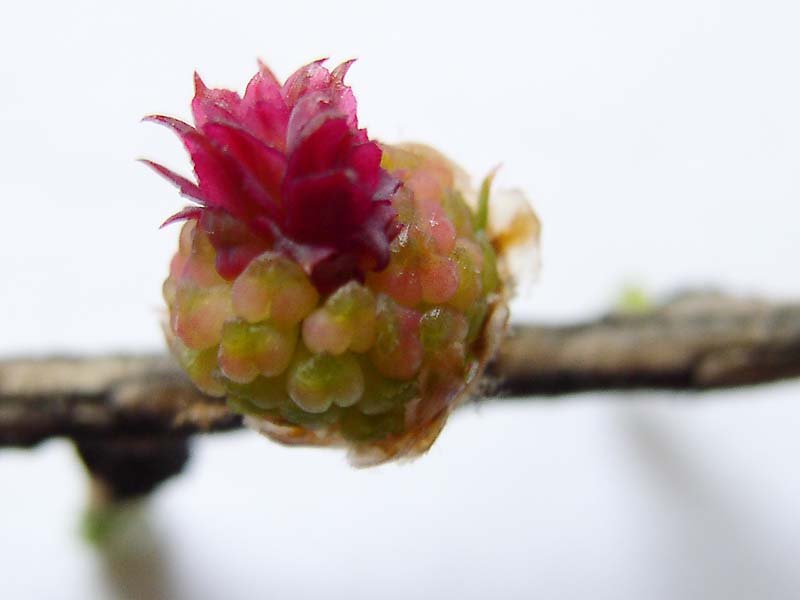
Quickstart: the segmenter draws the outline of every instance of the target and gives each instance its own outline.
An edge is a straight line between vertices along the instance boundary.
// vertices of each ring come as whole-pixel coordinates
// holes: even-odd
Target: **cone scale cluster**
[[[207,394],[226,397],[231,407],[245,416],[247,424],[286,444],[347,446],[354,464],[372,464],[424,452],[436,438],[450,411],[472,391],[503,333],[506,324],[509,278],[503,257],[508,248],[535,237],[538,225],[530,208],[519,212],[504,231],[492,230],[488,217],[490,177],[475,195],[462,171],[433,149],[418,145],[389,146],[377,143],[358,127],[355,98],[343,79],[351,62],[330,71],[319,61],[303,67],[281,84],[263,64],[242,97],[231,91],[210,89],[197,77],[193,108],[195,127],[161,115],[149,118],[176,131],[193,159],[197,183],[152,162],[145,161],[194,202],[166,222],[185,220],[163,291],[169,311],[167,335],[172,352],[197,387]],[[513,240],[503,233],[520,228],[525,233]]]

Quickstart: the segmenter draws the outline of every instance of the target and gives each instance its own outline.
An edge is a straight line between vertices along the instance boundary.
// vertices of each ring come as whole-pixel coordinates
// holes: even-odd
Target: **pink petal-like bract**
[[[195,126],[161,115],[146,118],[171,128],[181,139],[193,161],[196,183],[150,161],[143,161],[179,188],[180,192],[197,204],[170,217],[165,223],[195,218],[217,251],[217,269],[222,277],[231,281],[242,272],[252,258],[269,249],[281,252],[301,264],[317,287],[325,294],[352,279],[363,280],[367,271],[384,269],[389,261],[390,243],[399,231],[391,201],[401,182],[381,167],[382,149],[358,125],[355,96],[343,79],[353,61],[347,61],[330,71],[318,60],[299,69],[282,85],[263,63],[242,96],[231,90],[210,88],[195,74],[195,95],[191,105]]]

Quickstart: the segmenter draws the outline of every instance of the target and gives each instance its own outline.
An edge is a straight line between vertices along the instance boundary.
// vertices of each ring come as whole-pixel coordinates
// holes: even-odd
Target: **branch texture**
[[[800,376],[800,303],[783,304],[754,299],[737,298],[717,293],[694,293],[680,294],[657,308],[637,314],[611,314],[597,320],[576,325],[548,327],[525,325],[514,328],[499,352],[490,370],[499,382],[499,393],[509,395],[560,395],[574,392],[644,388],[694,391],[763,383]]]
[[[615,314],[582,324],[562,326],[516,325],[489,370],[498,397],[523,397],[566,394],[580,391],[640,388],[698,390],[762,383],[800,375],[800,304],[781,304],[709,293],[683,295],[642,314]],[[183,439],[192,433],[237,429],[242,420],[227,409],[225,401],[200,395],[165,355],[123,356],[8,359],[0,362],[0,446],[30,446],[50,437],[67,436],[85,447],[93,442],[138,438]]]

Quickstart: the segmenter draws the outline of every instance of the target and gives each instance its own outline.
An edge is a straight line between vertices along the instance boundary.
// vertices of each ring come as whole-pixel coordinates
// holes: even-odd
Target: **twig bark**
[[[763,383],[800,376],[800,303],[775,303],[762,300],[738,298],[717,293],[688,293],[677,296],[655,309],[639,314],[612,314],[590,322],[567,326],[546,327],[525,325],[515,328],[500,350],[490,371],[498,378],[501,392],[510,395],[559,395],[582,391],[645,388],[693,391]]]
[[[641,314],[611,314],[590,322],[567,326],[518,325],[513,329],[490,368],[494,398],[552,396],[584,391],[639,388],[697,390],[763,383],[800,375],[800,304],[784,304],[712,293],[684,294]],[[241,426],[241,419],[227,409],[225,401],[200,394],[167,357],[156,355],[8,359],[0,362],[0,446],[30,446],[54,436],[73,438],[91,472],[110,482],[112,496],[128,496],[148,490],[183,465],[186,438],[194,433],[230,430]],[[113,472],[147,474],[131,482]],[[122,469],[113,467],[124,464],[134,467]]]
[[[496,383],[493,397],[527,397],[568,394],[581,391],[639,388],[697,390],[763,383],[800,375],[800,304],[781,304],[709,293],[682,295],[644,314],[612,314],[583,324],[561,326],[521,325],[514,327],[489,371]],[[122,435],[184,436],[199,432],[231,430],[240,426],[240,419],[228,410],[224,401],[199,394],[167,356],[152,355],[9,359],[0,361],[0,446],[31,446],[49,437],[64,436],[76,439]]]
[[[64,436],[79,440],[117,436],[182,436],[205,431],[222,431],[240,427],[241,419],[227,409],[224,399],[211,398],[198,392],[166,355],[121,355],[120,356],[29,358],[0,361],[0,446],[31,446],[47,438]]]

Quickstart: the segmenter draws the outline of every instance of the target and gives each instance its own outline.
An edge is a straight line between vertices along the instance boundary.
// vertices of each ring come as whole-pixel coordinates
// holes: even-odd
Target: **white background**
[[[188,172],[184,151],[167,131],[137,120],[155,111],[188,118],[194,68],[212,85],[243,89],[260,56],[281,76],[317,57],[360,58],[348,77],[359,99],[361,122],[383,141],[417,140],[436,145],[478,177],[502,161],[500,184],[526,189],[544,222],[543,267],[538,285],[516,306],[516,318],[543,321],[585,318],[606,309],[626,282],[641,284],[656,295],[688,286],[719,286],[735,292],[789,299],[800,297],[797,266],[800,255],[800,87],[798,77],[800,9],[792,1],[730,2],[686,0],[658,3],[619,0],[510,3],[250,2],[27,2],[5,7],[0,22],[0,219],[0,355],[160,349],[160,286],[178,231],[156,226],[183,203],[172,188],[133,160],[143,155]],[[286,450],[247,432],[201,440],[188,473],[165,486],[146,509],[143,525],[122,554],[97,552],[76,533],[86,494],[83,472],[65,441],[0,454],[0,577],[3,597],[14,598],[464,598],[800,598],[799,436],[798,384],[789,384],[707,395],[638,394],[586,395],[571,400],[468,407],[453,419],[429,455],[410,465],[354,472],[336,451]]]

